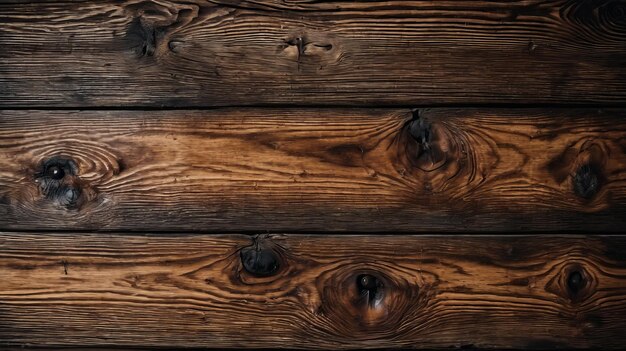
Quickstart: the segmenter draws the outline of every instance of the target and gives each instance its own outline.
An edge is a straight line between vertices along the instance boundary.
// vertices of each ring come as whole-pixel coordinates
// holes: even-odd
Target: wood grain
[[[621,232],[626,224],[626,121],[624,110],[501,109],[347,110],[321,109],[223,109],[208,111],[0,111],[0,228],[7,230],[129,230],[234,232],[246,231],[441,232],[521,232],[526,231]]]
[[[169,235],[1,233],[0,238],[0,341],[1,345],[72,346],[244,347],[251,348],[282,347],[345,349],[400,347],[444,348],[475,347],[536,349],[586,347],[621,349],[626,341],[626,236],[376,236],[276,235],[255,237],[240,235]],[[250,250],[277,262],[278,267],[271,275],[257,276],[245,269],[242,261]]]
[[[626,98],[626,2],[620,0],[428,1],[349,1],[277,0],[99,1],[4,1],[0,1],[0,106],[74,106],[211,106],[277,104],[285,105],[442,104],[518,103],[625,104]]]

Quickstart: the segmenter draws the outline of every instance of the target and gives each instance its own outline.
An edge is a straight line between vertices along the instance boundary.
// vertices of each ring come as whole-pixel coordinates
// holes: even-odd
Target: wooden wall
[[[516,349],[622,348],[626,343],[626,117],[626,2],[619,0],[430,1],[200,0],[0,0],[0,347],[187,348],[293,348],[316,349],[449,348]]]

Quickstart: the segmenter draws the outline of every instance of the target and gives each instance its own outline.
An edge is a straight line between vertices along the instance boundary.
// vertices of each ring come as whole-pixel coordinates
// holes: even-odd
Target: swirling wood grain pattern
[[[233,347],[370,348],[403,347],[441,348],[478,347],[529,349],[588,347],[622,349],[626,339],[626,236],[390,236],[264,235],[255,237],[240,235],[170,235],[1,233],[0,238],[0,345],[55,346]],[[245,261],[250,249],[275,258],[276,268],[269,274],[261,275]]]
[[[626,122],[624,110],[498,109],[484,110],[442,109],[406,110],[260,109],[227,109],[207,111],[0,111],[0,229],[212,231],[342,231],[346,232],[511,231],[591,231],[618,232],[624,229],[626,201]],[[52,172],[62,172],[64,176],[57,180]]]
[[[626,3],[622,0],[408,1],[364,1],[262,0],[258,1],[200,0],[172,1],[161,0],[89,1],[72,2],[40,1],[1,1],[0,9],[0,106],[208,106],[278,104],[300,105],[323,104],[356,105],[368,104],[525,103],[596,103],[623,104],[626,100]]]

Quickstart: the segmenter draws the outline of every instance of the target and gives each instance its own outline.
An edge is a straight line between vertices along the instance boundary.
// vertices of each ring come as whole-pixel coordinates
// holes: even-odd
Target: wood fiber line
[[[250,348],[285,347],[341,349],[403,347],[444,348],[472,347],[545,349],[590,347],[620,350],[626,341],[626,238],[622,236],[378,236],[278,235],[252,237],[241,235],[164,235],[1,233],[0,238],[0,344],[7,346],[73,346],[244,347]]]
[[[6,230],[196,231],[223,232],[329,231],[344,232],[580,232],[621,232],[626,224],[624,213],[626,201],[626,120],[624,110],[522,109],[511,110],[499,109],[347,110],[329,109],[222,109],[205,111],[0,111],[0,228]]]
[[[5,1],[0,2],[0,106],[111,107],[210,106],[276,104],[287,105],[439,104],[536,103],[589,103],[624,104],[626,100],[626,3],[620,0],[443,1],[233,1],[229,0],[149,1]]]

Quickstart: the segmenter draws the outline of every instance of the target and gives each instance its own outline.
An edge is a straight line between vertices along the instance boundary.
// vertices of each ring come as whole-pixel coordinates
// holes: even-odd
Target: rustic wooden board
[[[626,337],[626,236],[368,236],[284,235],[253,237],[241,235],[161,235],[4,233],[0,235],[0,338],[2,345],[61,346],[88,346],[233,347],[370,348],[403,347],[443,348],[467,346],[502,348],[565,348],[578,347],[623,348]]]
[[[6,230],[180,230],[222,232],[255,231],[447,232],[474,231],[521,231],[622,232],[626,224],[626,115],[624,110],[563,110],[559,109],[483,110],[441,109],[410,110],[258,109],[224,109],[209,111],[0,111],[0,228]]]
[[[595,1],[534,0],[514,1],[356,1],[270,0],[248,1],[217,0],[155,1],[12,1],[2,0],[0,6],[0,106],[210,106],[268,104],[337,104],[346,105],[383,104],[576,103],[622,104],[626,102],[626,3],[617,0]]]

